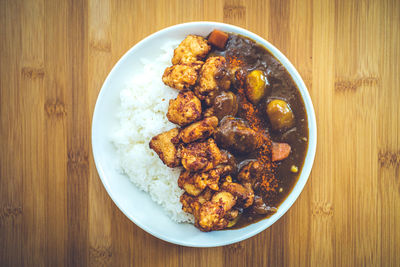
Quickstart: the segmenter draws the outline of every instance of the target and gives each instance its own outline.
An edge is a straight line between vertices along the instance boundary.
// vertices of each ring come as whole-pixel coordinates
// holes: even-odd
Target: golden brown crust
[[[218,125],[218,118],[214,116],[212,117],[208,117],[200,121],[193,123],[185,128],[180,132],[179,137],[184,143],[190,143],[195,141],[198,140],[206,138],[210,136],[215,132],[216,128]]]
[[[179,93],[176,99],[170,100],[167,115],[168,120],[172,122],[181,126],[184,126],[196,120],[200,119],[202,110],[201,109],[201,103],[199,99],[190,91],[186,91]]]
[[[221,189],[230,193],[241,200],[242,208],[246,208],[252,205],[254,201],[254,193],[252,188],[251,187],[250,183],[246,183],[243,185],[237,183],[231,182],[225,182],[221,185]]]
[[[214,195],[211,200],[203,204],[197,213],[195,213],[195,224],[200,230],[205,231],[218,230],[223,229],[227,226],[228,220],[224,217],[229,210],[236,204],[236,197],[228,192],[222,191],[215,194]]]
[[[192,62],[203,59],[207,55],[211,48],[206,39],[200,36],[188,35],[179,45],[174,51],[174,55],[172,59],[172,64],[176,64]]]
[[[183,148],[181,154],[182,164],[186,170],[196,172],[196,171],[201,172],[207,171],[212,169],[218,165],[221,161],[223,157],[222,156],[221,152],[217,146],[214,140],[210,138],[205,142],[197,142],[188,144],[187,146]]]
[[[149,147],[155,151],[163,162],[169,167],[176,167],[180,165],[180,161],[177,155],[177,151],[175,142],[179,132],[178,127],[170,130],[153,137],[149,143]]]
[[[162,81],[167,85],[173,88],[180,90],[189,89],[194,86],[198,78],[198,71],[204,62],[198,61],[196,62],[175,65],[166,68],[162,77]]]
[[[209,106],[212,102],[212,101],[217,94],[220,90],[228,90],[230,86],[230,80],[228,79],[217,80],[216,76],[225,71],[224,70],[226,67],[226,59],[221,56],[217,56],[213,57],[209,57],[206,61],[202,67],[200,71],[200,76],[198,85],[194,89],[195,93],[201,100],[205,100]]]

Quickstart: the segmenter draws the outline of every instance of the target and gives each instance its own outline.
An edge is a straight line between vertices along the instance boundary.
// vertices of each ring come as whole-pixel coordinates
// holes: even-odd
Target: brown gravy
[[[282,161],[277,162],[277,166],[274,171],[278,184],[278,189],[274,192],[266,194],[259,192],[254,192],[266,202],[268,212],[262,215],[256,214],[250,209],[246,209],[242,211],[242,215],[234,227],[226,229],[234,229],[243,227],[263,219],[269,217],[276,212],[279,206],[286,198],[292,190],[298,179],[301,172],[307,151],[309,134],[307,116],[305,106],[299,90],[286,69],[266,48],[258,44],[249,38],[234,34],[229,34],[229,38],[224,50],[218,50],[214,48],[208,56],[224,56],[225,58],[234,57],[240,59],[243,63],[242,67],[249,72],[256,69],[261,70],[266,73],[269,86],[268,92],[263,100],[257,104],[257,108],[261,109],[265,109],[266,104],[273,99],[281,99],[286,101],[290,106],[295,116],[295,125],[285,132],[273,131],[267,115],[259,117],[264,127],[266,132],[274,142],[282,142],[290,144],[291,150],[289,157]],[[239,167],[242,162],[256,157],[251,154],[243,158],[237,157]],[[241,115],[240,108],[240,98],[239,101],[239,110],[236,117],[244,119]],[[296,172],[291,171],[292,166],[296,166],[299,170]]]

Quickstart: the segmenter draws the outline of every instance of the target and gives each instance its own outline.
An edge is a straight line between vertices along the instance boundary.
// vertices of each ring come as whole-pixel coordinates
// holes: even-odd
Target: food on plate
[[[180,126],[184,126],[201,118],[202,109],[201,108],[201,103],[199,99],[195,96],[193,92],[189,91],[185,91],[178,94],[177,98],[169,101],[169,105],[167,115],[168,120],[173,123],[177,124]]]
[[[226,59],[220,55],[215,57],[209,57],[205,62],[200,71],[200,74],[198,84],[194,89],[195,94],[199,97],[200,100],[204,100],[207,105],[211,104],[214,98],[219,92],[224,91],[229,89],[231,81],[226,74]]]
[[[222,31],[218,30],[214,30],[209,36],[208,38],[208,42],[215,47],[222,50],[225,46],[229,36],[228,34]]]
[[[158,155],[163,162],[165,164],[169,167],[176,167],[180,165],[180,160],[177,155],[177,149],[178,137],[179,131],[177,127],[168,131],[161,133],[157,135],[152,138],[149,144],[150,148],[154,150]]]
[[[241,227],[258,221],[275,213],[296,182],[305,158],[308,137],[307,118],[303,101],[298,89],[285,68],[270,52],[250,39],[236,34],[214,30],[208,37],[189,35],[178,45],[171,60],[172,66],[166,67],[162,77],[164,84],[178,91],[176,98],[170,100],[166,117],[174,126],[156,134],[150,141],[149,146],[167,166],[180,171],[175,184],[182,190],[179,198],[183,212],[193,216],[195,226],[202,231],[210,231]]]
[[[203,59],[207,55],[211,48],[206,39],[200,36],[192,35],[188,35],[179,45],[174,51],[174,54],[172,60],[172,64],[175,65],[185,63],[189,63],[196,62]]]
[[[278,130],[287,129],[293,126],[294,122],[294,116],[292,111],[290,107],[286,101],[279,99],[275,99],[270,102],[267,105],[266,113],[267,113],[273,129]]]
[[[247,75],[246,82],[246,89],[245,87],[246,96],[249,100],[251,103],[256,104],[263,98],[266,93],[266,88],[267,84],[265,75],[262,71],[257,69],[252,71]]]
[[[198,78],[198,70],[201,68],[202,64],[201,62],[191,62],[187,63],[183,63],[166,68],[162,78],[163,82],[167,85],[173,88],[180,90],[188,89],[195,85]]]
[[[233,93],[228,91],[223,91],[214,98],[213,102],[211,107],[206,109],[204,113],[204,117],[216,116],[220,121],[223,118],[228,115],[235,116],[238,110],[238,103],[237,96]]]
[[[216,128],[218,124],[218,118],[214,116],[210,117],[208,117],[200,121],[193,123],[185,128],[181,130],[180,135],[179,133],[180,140],[181,140],[185,143],[189,143],[193,142],[197,140],[203,139],[208,137],[214,133]]]

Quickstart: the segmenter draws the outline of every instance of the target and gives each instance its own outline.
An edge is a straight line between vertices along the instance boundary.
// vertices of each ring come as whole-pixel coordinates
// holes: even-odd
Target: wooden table
[[[400,1],[310,1],[277,1],[216,1],[212,0],[146,1],[83,0],[79,1],[23,0],[0,0],[0,9],[0,266],[11,266],[284,266],[400,266],[400,66]],[[317,152],[312,174],[303,192],[292,208],[273,226],[253,238],[230,246],[206,249],[186,248],[161,241],[143,231],[122,214],[106,193],[96,171],[91,150],[91,120],[96,98],[104,80],[114,64],[130,47],[151,33],[177,23],[201,20],[221,21],[241,26],[262,36],[280,49],[296,67],[307,85],[315,107],[318,127]]]

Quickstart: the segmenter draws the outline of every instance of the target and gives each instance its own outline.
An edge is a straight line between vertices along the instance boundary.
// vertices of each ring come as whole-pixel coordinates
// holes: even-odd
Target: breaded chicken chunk
[[[218,125],[218,118],[214,116],[203,119],[203,120],[193,123],[182,130],[179,135],[180,140],[181,140],[185,143],[190,143],[194,141],[206,138],[210,136],[215,132],[216,128]]]
[[[188,63],[175,65],[166,68],[162,77],[162,81],[167,85],[178,90],[189,89],[194,86],[198,78],[198,72],[204,62],[194,62]]]
[[[200,73],[199,83],[195,88],[195,93],[201,100],[205,100],[207,105],[211,105],[214,99],[220,90],[221,91],[228,90],[230,87],[231,81],[230,81],[228,72],[226,70],[226,59],[221,56],[217,56],[213,57],[209,57],[201,68]]]
[[[188,35],[179,45],[174,51],[174,55],[172,59],[172,64],[176,64],[192,62],[204,59],[203,58],[207,55],[211,48],[206,39],[200,36]]]
[[[236,197],[228,192],[222,191],[213,195],[212,199],[202,205],[198,212],[194,212],[195,220],[195,224],[200,230],[205,231],[218,230],[223,229],[227,226],[229,221],[224,217],[229,210],[236,204]]]
[[[225,182],[221,185],[221,189],[230,193],[234,196],[238,198],[240,201],[241,207],[246,208],[252,205],[254,201],[254,192],[252,188],[250,183],[246,183],[243,185],[237,183],[231,182]]]
[[[197,214],[202,204],[203,204],[208,201],[210,201],[212,197],[214,192],[211,190],[207,188],[201,194],[196,197],[192,196],[187,193],[182,194],[180,198],[180,202],[182,203],[182,209],[186,212],[193,214]]]
[[[231,166],[221,166],[214,169],[204,172],[200,173],[196,172],[190,172],[186,170],[183,170],[178,180],[178,186],[183,189],[189,194],[193,196],[198,196],[207,187],[214,191],[219,191],[219,181],[221,176],[226,174],[231,171]]]
[[[216,167],[222,160],[222,156],[221,152],[213,139],[211,138],[204,142],[197,142],[191,143],[182,148],[182,150],[180,154],[181,158],[182,164],[186,170],[194,172],[198,171],[203,172],[210,170]]]
[[[176,167],[180,165],[180,161],[177,155],[177,150],[176,145],[179,141],[178,136],[179,132],[178,127],[170,130],[153,137],[149,143],[149,147],[155,151],[163,162],[169,167]]]
[[[200,193],[204,190],[206,186],[201,186],[201,188],[197,182],[196,183],[196,178],[199,174],[200,173],[191,172],[184,170],[183,170],[180,175],[178,179],[178,185],[180,188],[185,190],[189,195],[196,196],[200,195]]]
[[[178,125],[183,126],[188,124],[199,119],[200,119],[202,110],[201,107],[201,103],[199,99],[195,96],[193,92],[189,91],[179,93],[176,99],[170,100],[167,115],[168,120]]]

